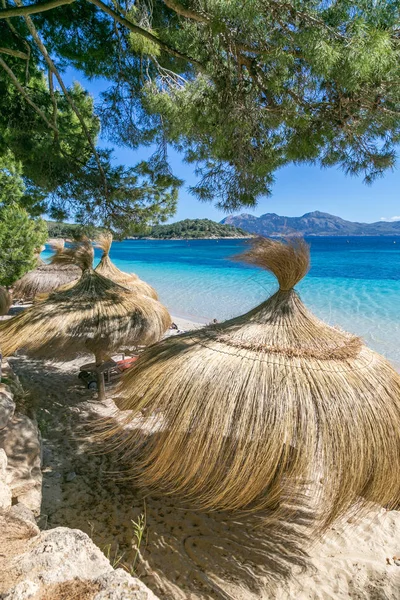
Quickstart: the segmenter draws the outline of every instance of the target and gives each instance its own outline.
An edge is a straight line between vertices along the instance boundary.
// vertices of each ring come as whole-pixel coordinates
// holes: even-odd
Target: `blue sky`
[[[259,215],[269,212],[287,216],[297,216],[316,210],[333,214],[352,221],[370,222],[397,217],[400,221],[400,161],[399,168],[393,171],[388,171],[382,179],[378,179],[372,186],[366,186],[360,178],[349,177],[337,168],[323,169],[313,166],[287,166],[276,173],[276,180],[271,197],[261,199],[254,210],[246,208],[238,212],[244,212]],[[180,193],[178,211],[172,221],[188,218],[208,218],[218,221],[225,217],[226,213],[216,209],[212,204],[199,202],[186,189],[196,181],[194,166],[185,164],[178,153],[171,149],[169,153],[170,163],[175,174],[185,181]],[[88,81],[77,71],[69,70],[63,75],[67,84],[75,80],[79,81],[94,97],[98,102],[101,92],[108,87],[105,81]],[[137,151],[114,146],[115,160],[128,166],[136,164],[140,159],[148,157],[151,151],[147,148]],[[103,145],[110,146],[108,141]]]

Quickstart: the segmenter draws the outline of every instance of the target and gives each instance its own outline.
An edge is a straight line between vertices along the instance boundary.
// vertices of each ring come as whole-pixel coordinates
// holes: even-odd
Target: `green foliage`
[[[89,173],[87,177],[78,181],[72,181],[59,188],[58,193],[53,199],[51,215],[58,220],[65,218],[64,205],[65,198],[69,198],[69,203],[75,219],[84,226],[100,226],[112,230],[116,236],[128,235],[137,228],[165,221],[175,213],[178,196],[178,189],[181,181],[162,168],[157,162],[146,161],[131,168],[110,166],[106,171],[107,181],[107,200],[102,194],[97,176]]]
[[[160,50],[158,46],[157,46],[152,42],[144,38],[140,35],[136,33],[131,32],[129,37],[132,50],[137,53],[142,54],[154,56],[158,56],[160,54]]]
[[[55,234],[64,237],[76,237],[83,234],[93,237],[100,227],[105,227],[113,232],[116,237],[123,237],[140,233],[157,223],[164,222],[175,213],[178,197],[178,191],[181,181],[172,175],[157,159],[150,161],[144,161],[132,168],[114,167],[107,171],[108,193],[108,201],[104,201],[98,188],[98,181],[96,177],[88,177],[83,181],[74,181],[61,187],[53,203],[53,209],[52,213],[58,217],[57,222],[62,221],[65,214],[63,210],[63,198],[68,196],[75,218],[80,223],[79,227],[63,223],[63,234],[56,227]],[[79,201],[74,204],[73,197],[78,197]]]
[[[137,561],[140,555],[143,538],[147,523],[146,504],[144,504],[144,512],[138,515],[137,521],[131,520],[133,527],[134,532],[135,552],[134,558],[129,570],[129,572],[133,577],[136,572],[136,567]]]
[[[0,96],[1,100],[0,121],[0,160],[4,161],[11,155],[19,167],[19,173],[25,180],[25,194],[20,203],[33,215],[40,215],[46,210],[51,210],[51,203],[47,199],[49,195],[56,193],[60,186],[74,179],[82,179],[92,154],[92,149],[70,104],[60,91],[55,90],[52,99],[47,81],[35,61],[31,60],[29,69],[29,85],[25,86],[25,92],[30,101],[45,115],[47,122],[42,118],[15,86],[8,73],[0,68]],[[95,141],[100,127],[98,118],[94,115],[92,98],[78,84],[74,84],[68,91],[71,100],[80,112],[90,135]],[[7,62],[8,66],[22,83],[26,77],[24,61],[10,58]],[[56,130],[49,129],[48,122],[55,126]]]
[[[172,224],[155,226],[144,234],[148,237],[159,239],[197,239],[212,238],[249,237],[249,234],[242,229],[229,225],[217,223],[208,219],[186,219]]]
[[[21,176],[21,170],[12,158],[12,154],[8,151],[4,156],[0,156],[0,207],[19,202],[24,194],[25,188],[23,180]]]
[[[26,210],[20,205],[25,193],[25,188],[20,167],[13,158],[12,154],[9,152],[0,158],[0,285],[10,286],[26,272],[36,265],[36,254],[47,238],[47,230],[44,220],[30,218]]]
[[[96,13],[96,9],[81,1],[50,14],[36,17],[32,26],[22,18],[10,21],[0,20],[0,35],[7,53],[0,51],[0,162],[12,155],[23,179],[25,192],[17,200],[33,217],[46,213],[55,220],[73,219],[87,226],[107,226],[118,232],[135,227],[140,223],[163,221],[174,212],[180,180],[171,176],[165,164],[157,160],[157,154],[145,167],[143,161],[131,169],[114,163],[111,149],[101,149],[96,143],[100,128],[100,120],[94,109],[93,98],[77,83],[60,90],[59,73],[52,73],[41,44],[45,38],[48,51],[62,67],[68,64],[83,68],[88,75],[114,76],[119,57],[115,47],[106,40],[115,33],[115,27]],[[126,35],[125,43],[128,49],[130,42]],[[135,143],[140,143],[140,134]]]
[[[72,223],[50,221],[46,221],[46,224],[49,238],[55,238],[74,239],[79,240],[83,236],[89,237],[91,239],[95,239],[98,234],[102,231],[102,229],[89,225],[85,226],[80,224]]]
[[[47,227],[43,220],[30,218],[26,210],[16,204],[11,204],[6,206],[0,205],[0,285],[6,286],[10,286],[24,274],[36,266],[37,259],[37,255],[42,245],[47,239]]]
[[[367,184],[395,165],[397,144],[400,140],[400,3],[396,0],[321,2],[317,0],[252,0],[245,3],[241,0],[131,0],[121,5],[118,0],[106,5],[120,16],[116,19],[86,0],[78,0],[72,4],[34,16],[34,22],[58,64],[78,68],[91,78],[101,77],[110,83],[98,111],[103,133],[115,142],[133,148],[154,143],[162,158],[160,174],[168,175],[166,148],[168,144],[182,153],[186,161],[195,165],[200,180],[191,190],[200,200],[213,201],[228,211],[255,204],[260,197],[271,194],[275,172],[284,165],[304,163],[339,167],[352,175],[363,175]],[[58,92],[52,95],[41,70],[45,62],[23,18],[12,18],[14,33],[7,22],[0,19],[0,32],[3,48],[21,53],[30,48],[29,64],[19,57],[3,55],[30,96],[51,122],[54,118],[54,98],[60,127],[59,140],[1,71],[0,76],[0,156],[10,149],[22,164],[24,177],[32,179],[26,190],[31,194],[30,211],[46,207],[57,220],[68,214],[82,221],[135,230],[155,220],[163,220],[171,210],[178,181],[168,188],[161,184],[162,203],[156,196],[157,181],[153,181],[149,201],[142,200],[148,194],[148,183],[131,182],[138,174],[113,164],[110,151],[97,148],[97,157],[64,95]],[[91,101],[78,85],[70,90],[94,141],[100,125]]]
[[[161,52],[159,46],[139,33],[133,32],[129,32],[129,43],[132,50],[139,55],[149,55],[155,57],[159,56]],[[128,13],[129,18],[134,22],[138,23],[143,29],[147,30],[154,35],[157,36],[156,31],[152,31],[149,25],[149,19],[147,18],[146,11],[140,11],[140,5],[137,6],[133,6]]]
[[[161,86],[155,78],[143,90],[144,104],[149,112],[162,116],[170,140],[185,152],[187,160],[198,165],[199,183],[191,190],[202,200],[217,199],[221,207],[231,210],[254,203],[260,195],[270,193],[274,172],[285,163],[306,161],[326,166],[338,165],[351,174],[364,173],[367,183],[395,164],[395,149],[400,133],[400,96],[398,87],[400,40],[398,35],[399,3],[379,3],[358,2],[322,3],[309,1],[284,3],[256,1],[243,5],[241,1],[199,0],[195,10],[205,18],[200,24],[188,19],[182,21],[182,29],[188,36],[179,40],[205,67],[205,73],[181,86]]]

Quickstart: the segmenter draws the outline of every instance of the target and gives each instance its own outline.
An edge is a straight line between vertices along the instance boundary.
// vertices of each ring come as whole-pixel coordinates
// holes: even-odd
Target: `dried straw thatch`
[[[109,253],[111,248],[113,238],[111,233],[104,233],[99,236],[96,244],[103,252],[102,258],[96,268],[96,272],[126,288],[141,294],[148,296],[157,300],[158,296],[154,288],[139,278],[136,274],[123,272],[113,264],[109,257]]]
[[[19,280],[14,284],[13,291],[14,298],[28,300],[32,300],[38,295],[43,294],[47,294],[68,283],[77,281],[81,275],[81,271],[78,266],[71,264],[49,264],[45,263],[39,258],[37,267],[33,270],[27,273]],[[55,250],[55,256],[63,252],[64,244],[64,240],[55,240],[51,245],[53,250]]]
[[[114,351],[123,346],[154,343],[160,339],[170,324],[171,318],[166,308],[157,301],[131,292],[93,271],[93,246],[89,243],[82,244],[73,252],[60,255],[59,260],[67,262],[73,258],[83,271],[80,280],[70,289],[50,294],[45,300],[38,302],[24,312],[0,325],[0,347],[6,357],[19,348],[23,348],[32,355],[65,360],[74,356],[78,353],[91,352],[95,354],[98,365]]]
[[[138,419],[136,429],[119,426],[111,432],[132,464],[132,475],[139,484],[157,492],[174,494],[190,505],[209,510],[273,509],[272,516],[279,513],[278,507],[308,496],[319,513],[318,527],[326,526],[350,507],[361,507],[366,500],[393,506],[400,498],[400,376],[383,357],[367,348],[359,338],[327,325],[308,312],[293,287],[303,278],[309,268],[309,248],[303,241],[282,242],[260,239],[239,258],[275,273],[280,289],[264,303],[244,315],[221,324],[169,338],[146,350],[122,382],[120,408],[131,411],[127,421]],[[145,436],[145,422],[151,414],[152,434]]]
[[[0,316],[5,315],[7,314],[10,308],[12,303],[12,299],[11,295],[6,288],[0,286]]]

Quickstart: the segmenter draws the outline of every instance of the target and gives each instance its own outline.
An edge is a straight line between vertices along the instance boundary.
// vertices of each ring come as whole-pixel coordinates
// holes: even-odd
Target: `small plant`
[[[87,522],[90,528],[90,532],[89,535],[92,540],[93,540],[95,531],[95,525],[91,522],[89,521]]]
[[[146,504],[144,504],[144,511],[138,517],[136,521],[132,519],[131,522],[133,526],[134,534],[132,540],[132,547],[135,551],[134,557],[131,564],[122,561],[126,552],[119,553],[119,544],[116,545],[115,550],[113,550],[113,544],[110,543],[101,548],[102,551],[114,569],[121,567],[127,571],[131,576],[136,576],[136,566],[139,557],[147,522],[146,508]],[[88,520],[88,524],[90,528],[90,536],[93,540],[95,533],[95,525]]]
[[[144,512],[138,516],[137,521],[131,520],[134,530],[134,535],[136,551],[129,573],[133,576],[135,574],[136,566],[137,561],[139,556],[141,544],[142,544],[144,532],[146,527],[146,518],[147,520],[146,511],[146,504],[144,504]]]
[[[112,552],[112,543],[106,545],[101,549],[104,554],[109,561],[112,567],[115,569],[120,565],[124,568],[126,568],[122,562],[123,556],[124,558],[125,553],[119,554],[119,544],[116,545],[114,552]],[[95,526],[92,522],[88,521],[87,522],[90,528],[90,532],[89,534],[90,538],[94,541],[94,537],[96,532]]]
[[[118,553],[119,549],[119,546],[117,542],[117,544],[114,552],[112,553],[111,548],[112,550],[112,544],[108,544],[103,548],[103,552],[113,568],[116,569],[121,563],[125,553],[120,554]]]

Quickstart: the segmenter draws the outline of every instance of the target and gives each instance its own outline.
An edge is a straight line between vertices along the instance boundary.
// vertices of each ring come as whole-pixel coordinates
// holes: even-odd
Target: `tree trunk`
[[[106,399],[105,390],[104,372],[100,372],[96,371],[97,377],[97,381],[98,399],[99,401],[103,401]],[[103,357],[101,353],[96,353],[95,355],[96,367],[100,366],[101,365],[103,361]]]

